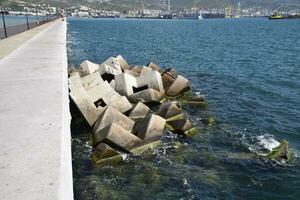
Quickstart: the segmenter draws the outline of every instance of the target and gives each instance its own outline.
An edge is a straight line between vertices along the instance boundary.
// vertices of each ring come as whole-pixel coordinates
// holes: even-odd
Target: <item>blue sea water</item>
[[[151,157],[127,158],[122,165],[94,169],[89,163],[91,148],[88,144],[89,135],[82,127],[72,126],[74,185],[75,199],[244,199],[300,199],[300,164],[299,160],[300,138],[300,20],[286,20],[270,21],[266,19],[223,19],[195,21],[181,20],[130,20],[108,19],[72,19],[68,20],[68,54],[70,66],[77,66],[85,59],[100,63],[110,56],[121,54],[131,64],[146,64],[151,61],[164,68],[173,67],[191,81],[193,91],[204,95],[208,105],[205,109],[184,108],[199,130],[197,136],[191,139],[177,137],[171,134],[164,134],[164,146],[155,151]],[[291,163],[280,164],[264,160],[254,156],[251,152],[260,150],[260,144],[264,143],[269,145],[282,139],[287,139],[295,157]],[[198,119],[213,116],[217,123],[210,127],[204,126]]]

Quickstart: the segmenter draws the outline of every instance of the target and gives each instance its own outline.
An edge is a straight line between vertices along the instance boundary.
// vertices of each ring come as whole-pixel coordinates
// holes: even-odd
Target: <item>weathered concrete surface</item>
[[[56,21],[46,29],[25,43],[9,55],[0,60],[0,137],[0,187],[1,199],[6,200],[69,200],[73,199],[73,191],[71,157],[70,118],[68,93],[67,70],[66,41],[66,23],[61,21]]]

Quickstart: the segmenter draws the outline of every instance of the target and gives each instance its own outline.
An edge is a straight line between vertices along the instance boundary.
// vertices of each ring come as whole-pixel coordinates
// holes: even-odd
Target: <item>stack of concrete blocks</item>
[[[123,113],[129,111],[132,107],[132,106],[126,97],[120,95],[110,86],[108,82],[103,81],[99,73],[95,71],[95,73],[89,75],[82,78],[81,79],[79,73],[74,74],[69,78],[69,82],[70,96],[90,126],[92,126],[98,118],[100,114],[104,111],[105,107],[109,105],[109,106],[113,107],[119,111]]]
[[[70,96],[84,117],[92,128],[92,139],[94,150],[92,156],[92,160],[95,165],[99,165],[107,160],[122,157],[122,153],[137,154],[141,153],[148,148],[153,148],[155,144],[159,141],[165,127],[177,134],[185,134],[193,129],[193,125],[182,112],[180,106],[175,102],[168,102],[162,105],[157,115],[153,113],[145,103],[156,102],[161,102],[165,95],[165,90],[169,96],[176,96],[189,89],[189,84],[187,80],[173,71],[162,71],[155,63],[150,63],[146,66],[138,66],[130,67],[126,61],[122,56],[118,56],[109,58],[100,64],[96,64],[89,61],[84,61],[80,66],[78,71],[72,69],[69,79]]]
[[[195,132],[195,128],[192,122],[188,119],[186,115],[184,115],[180,106],[177,102],[173,101],[169,101],[169,102],[162,104],[158,112],[158,115],[166,119],[167,123],[167,129],[174,133],[182,135],[190,136]]]
[[[92,155],[92,160],[95,165],[100,165],[108,159],[120,157],[122,153],[131,154],[135,154],[137,148],[141,148],[148,149],[144,145],[158,141],[163,132],[165,125],[165,119],[157,115],[153,114],[146,114],[145,117],[135,121],[113,108],[108,106],[102,114],[100,115],[93,128],[93,145],[95,149]],[[140,115],[144,109],[141,104],[133,109],[131,113],[135,113],[140,116]],[[138,152],[141,153],[140,149]]]

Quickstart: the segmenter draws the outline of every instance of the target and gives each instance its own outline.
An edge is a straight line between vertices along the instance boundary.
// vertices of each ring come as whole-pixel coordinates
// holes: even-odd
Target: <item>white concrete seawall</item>
[[[57,21],[35,36],[23,44],[7,56],[0,60],[0,196],[0,200],[69,200],[73,199],[72,168],[71,161],[71,144],[70,121],[67,74],[66,29],[66,23],[61,21]]]

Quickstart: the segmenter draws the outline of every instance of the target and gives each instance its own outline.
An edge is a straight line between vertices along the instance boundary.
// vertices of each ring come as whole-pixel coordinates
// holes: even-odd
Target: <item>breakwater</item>
[[[111,57],[100,64],[96,64],[87,60],[80,64],[79,70],[74,69],[70,69],[69,82],[70,96],[79,111],[92,129],[92,142],[93,148],[92,161],[95,166],[101,165],[102,163],[114,161],[118,159],[123,159],[122,154],[129,154],[138,155],[160,144],[160,140],[165,128],[173,133],[190,137],[198,132],[193,124],[183,112],[181,108],[182,104],[187,104],[195,106],[204,106],[205,102],[202,96],[186,94],[190,89],[190,85],[188,80],[182,76],[177,74],[174,69],[163,70],[152,62],[145,66],[129,66],[127,62],[121,55],[116,57]],[[160,106],[157,112],[147,106]],[[180,98],[180,103],[173,100]],[[210,124],[212,120],[205,120]]]

